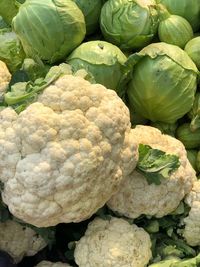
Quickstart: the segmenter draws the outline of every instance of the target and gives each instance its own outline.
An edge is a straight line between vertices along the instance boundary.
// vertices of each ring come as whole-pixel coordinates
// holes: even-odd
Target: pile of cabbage
[[[199,82],[200,60],[200,0],[194,0],[44,0],[0,0],[0,60],[4,62],[12,76],[11,80],[6,92],[0,93],[0,108],[10,106],[18,113],[22,112],[33,100],[39,91],[43,89],[45,76],[51,68],[62,63],[69,64],[73,73],[81,72],[84,68],[88,80],[94,84],[98,83],[115,91],[129,109],[132,128],[139,124],[157,127],[162,133],[170,135],[181,141],[187,150],[188,159],[196,172],[196,176],[200,175],[200,99]],[[193,248],[186,244],[183,239],[172,235],[178,221],[188,214],[187,207],[181,206],[177,211],[163,219],[156,219],[144,216],[136,219],[135,223],[144,228],[149,233],[154,241],[153,256],[151,264],[175,256],[181,260],[193,258],[200,252],[199,246]],[[48,229],[53,236],[49,246],[44,252],[48,259],[53,255],[60,261],[57,244],[59,244],[63,257],[74,266],[74,242],[82,236],[91,218],[81,223],[60,225]],[[5,221],[12,217],[4,204],[0,209],[0,221]],[[114,214],[105,206],[97,213],[101,217]],[[187,267],[198,266],[187,261]],[[66,243],[61,243],[64,235]],[[28,263],[30,267],[34,257]],[[51,79],[45,82],[51,84]],[[171,267],[180,265],[165,265]]]

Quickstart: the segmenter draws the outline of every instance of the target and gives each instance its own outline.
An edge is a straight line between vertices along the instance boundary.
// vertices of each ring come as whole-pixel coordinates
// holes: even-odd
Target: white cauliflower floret
[[[32,256],[42,249],[47,245],[44,239],[40,236],[32,229],[27,226],[24,226],[14,221],[10,220],[7,221],[3,223],[0,223],[0,250],[2,250],[8,253],[14,260],[17,263],[21,261],[23,257],[28,256]]]
[[[89,224],[84,236],[77,242],[74,254],[75,258],[75,261],[79,267],[144,267],[149,261],[152,255],[151,252],[151,242],[149,234],[142,228],[137,227],[139,226],[129,224],[126,220],[120,218],[116,218],[113,217],[109,220],[104,220],[100,218],[96,218]]]
[[[181,164],[179,168],[171,174],[168,179],[163,179],[160,185],[153,184],[149,184],[144,176],[135,170],[124,180],[119,190],[107,203],[110,209],[131,218],[136,218],[143,214],[158,217],[162,217],[170,213],[176,209],[183,198],[191,189],[194,180],[196,180],[195,172],[188,161],[186,151],[182,143],[171,136],[162,134],[159,130],[153,127],[137,125],[135,129],[132,129],[133,141],[137,140],[138,144],[145,144],[150,146],[153,148],[161,150],[169,154],[174,154],[178,156]]]
[[[65,263],[59,262],[57,262],[53,263],[55,262],[45,261],[41,261],[40,263],[35,266],[36,267],[70,267],[70,265]]]
[[[11,79],[11,75],[6,65],[3,61],[0,60],[0,96],[2,96],[5,92],[7,90],[8,84],[9,84]]]
[[[128,175],[135,168],[138,156],[137,144],[130,140],[130,122],[129,111],[123,102],[113,90],[109,90],[99,84],[91,84],[82,78],[67,75],[60,78],[45,90],[39,97],[38,102],[32,104],[24,111],[18,115],[12,114],[15,118],[12,122],[10,117],[2,116],[12,111],[5,109],[0,117],[0,159],[1,165],[0,178],[4,183],[4,189],[2,194],[3,200],[8,206],[11,213],[24,221],[40,227],[52,226],[62,222],[79,222],[89,217],[105,204],[112,194],[117,191],[124,177]],[[6,130],[11,131],[11,136],[7,136]],[[2,123],[7,125],[7,128],[2,126]],[[13,151],[11,156],[9,151]]]
[[[183,235],[186,240],[187,243],[191,246],[199,246],[200,244],[200,180],[199,180],[195,182],[192,189],[185,199],[185,201],[191,208],[188,217],[186,217],[183,221],[185,225],[184,232],[183,230]]]

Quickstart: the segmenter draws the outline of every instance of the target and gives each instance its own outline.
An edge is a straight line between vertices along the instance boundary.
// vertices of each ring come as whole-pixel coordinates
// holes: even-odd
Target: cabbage
[[[186,149],[198,149],[200,146],[200,129],[198,129],[195,131],[191,131],[189,123],[184,123],[178,127],[176,133],[176,138],[180,140],[184,145]]]
[[[193,35],[193,31],[191,26],[188,21],[184,18],[180,16],[176,15],[171,15],[167,10],[162,4],[158,4],[159,10],[159,15],[160,21],[158,29],[158,33],[160,41],[163,42],[176,45],[182,48],[184,48],[187,42],[192,39]]]
[[[86,31],[87,35],[94,33],[98,28],[99,26],[99,20],[102,4],[101,0],[74,0],[83,13],[85,17],[86,27]]]
[[[84,69],[93,76],[94,80],[98,83],[102,84],[108,88],[118,91],[122,80],[123,79],[127,69],[125,65],[127,58],[118,47],[114,45],[104,41],[91,41],[82,44],[73,51],[67,59],[67,63],[71,65],[73,70],[76,71],[80,69]]]
[[[187,150],[187,157],[190,163],[196,172],[198,173],[197,164],[197,156],[198,152],[197,150],[193,150],[191,149],[192,150]]]
[[[106,40],[120,47],[122,50],[135,49],[141,48],[150,43],[157,31],[158,23],[158,14],[156,8],[156,2],[153,0],[108,0],[102,8],[100,19],[100,26],[105,39]]]
[[[0,14],[3,18],[5,22],[9,25],[11,25],[12,20],[14,16],[18,13],[19,6],[20,6],[19,2],[18,2],[15,0],[0,0]]]
[[[199,36],[197,37],[196,37],[192,39],[186,44],[185,49],[185,50],[187,53],[195,63],[198,69],[200,69],[200,36]]]
[[[70,0],[47,0],[43,1],[39,0],[26,0],[25,4],[22,4],[17,15],[13,18],[13,28],[20,40],[27,55],[28,56],[38,60],[39,59],[52,63],[59,61],[64,58],[77,46],[81,43],[85,36],[86,29],[85,26],[85,22],[83,14],[76,4]]]
[[[200,27],[200,1],[198,0],[158,0],[158,1],[166,6],[170,13],[181,16],[188,20],[192,27],[194,31],[197,31]]]
[[[130,83],[129,81],[127,93],[129,101],[135,109],[135,111],[144,117],[153,121],[157,121],[169,123],[173,123],[187,113],[191,108],[193,103],[197,85],[198,70],[195,65],[186,52],[179,47],[161,42],[162,43],[153,43],[143,49],[138,53],[131,55],[128,60],[128,64],[133,68]]]
[[[18,70],[21,66],[25,57],[25,53],[24,52],[21,44],[15,33],[10,30],[12,29],[6,28],[4,29],[0,29],[0,60],[6,63],[7,66],[11,73],[12,73]]]

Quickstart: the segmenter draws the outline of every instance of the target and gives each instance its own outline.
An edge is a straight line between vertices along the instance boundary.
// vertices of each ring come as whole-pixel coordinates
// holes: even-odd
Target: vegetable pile
[[[200,267],[200,95],[199,88],[200,54],[200,0],[195,0],[0,0],[0,267],[186,267]]]

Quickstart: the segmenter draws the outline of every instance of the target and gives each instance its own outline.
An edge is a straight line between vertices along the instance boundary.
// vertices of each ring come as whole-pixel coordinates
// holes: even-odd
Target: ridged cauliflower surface
[[[70,265],[65,263],[59,262],[54,262],[56,263],[53,262],[47,261],[43,261],[41,262],[34,267],[70,267]]]
[[[195,182],[192,189],[185,199],[185,201],[191,208],[188,217],[186,217],[183,221],[185,225],[184,232],[183,230],[183,235],[187,242],[190,246],[199,246],[200,244],[200,180],[199,180]]]
[[[92,84],[80,77],[75,77],[71,75],[67,75],[60,78],[53,84],[45,89],[39,97],[38,102],[33,103],[24,111],[18,115],[12,110],[8,108],[0,112],[0,178],[4,185],[4,189],[2,194],[3,200],[8,206],[11,213],[26,222],[39,227],[52,226],[62,222],[79,222],[89,217],[101,207],[119,188],[123,178],[133,171],[136,165],[138,153],[136,144],[130,137],[130,122],[129,111],[123,102],[113,90],[109,90],[99,84]]]
[[[11,75],[6,65],[3,61],[0,61],[0,96],[5,92],[9,83],[11,79]]]
[[[44,239],[40,236],[32,229],[26,226],[22,226],[22,225],[14,221],[10,220],[7,221],[3,223],[0,223],[0,250],[2,250],[8,253],[13,258],[16,263],[20,262],[23,257],[28,256],[32,256],[42,249],[47,245]]]
[[[113,217],[109,220],[104,220],[100,218],[96,218],[89,224],[84,236],[77,242],[75,250],[75,261],[79,267],[142,267],[146,266],[152,256],[151,251],[151,243],[149,234],[142,228],[137,227],[139,226],[129,224],[126,220],[119,218],[115,218]]]
[[[143,214],[159,217],[162,217],[170,213],[176,209],[180,202],[191,189],[193,183],[196,179],[195,172],[188,161],[186,151],[182,143],[171,136],[162,134],[159,130],[153,127],[137,125],[132,131],[133,140],[137,140],[138,144],[146,144],[152,147],[163,151],[169,154],[174,154],[179,157],[181,165],[177,170],[170,175],[169,179],[163,179],[160,185],[151,184],[149,185],[145,177],[135,170],[124,180],[119,190],[107,203],[110,209],[131,218],[136,218]]]

